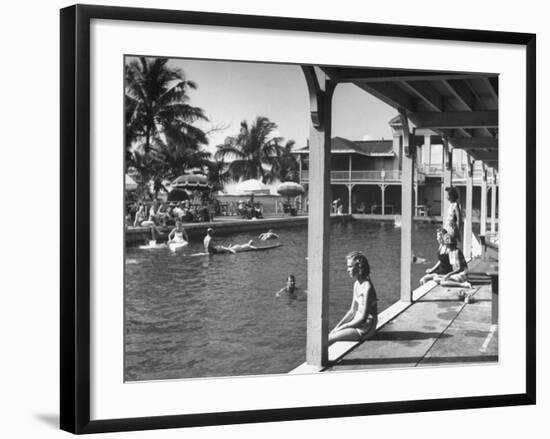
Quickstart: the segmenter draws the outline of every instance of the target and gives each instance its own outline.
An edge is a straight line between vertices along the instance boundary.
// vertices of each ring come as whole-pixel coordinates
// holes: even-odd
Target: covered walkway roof
[[[405,110],[408,118],[416,128],[430,129],[448,140],[449,144],[456,148],[466,150],[473,159],[482,161],[488,166],[498,170],[498,74],[492,73],[450,72],[371,68],[320,67],[330,80],[336,83],[352,83],[376,97],[392,107]]]

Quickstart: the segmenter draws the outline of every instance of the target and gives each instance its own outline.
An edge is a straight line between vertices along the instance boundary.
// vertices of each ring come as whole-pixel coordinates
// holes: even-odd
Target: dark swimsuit
[[[438,274],[446,274],[452,271],[452,269],[449,258],[448,253],[449,252],[446,252],[442,254],[438,252],[438,258],[440,263],[435,273]]]

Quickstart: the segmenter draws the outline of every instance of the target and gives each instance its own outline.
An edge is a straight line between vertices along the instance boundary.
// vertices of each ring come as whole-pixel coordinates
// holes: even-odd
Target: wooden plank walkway
[[[491,324],[491,302],[492,298],[490,281],[485,272],[493,271],[497,261],[476,259],[470,262],[470,273],[474,289],[469,304],[459,297],[459,292],[466,289],[436,286],[400,314],[381,327],[372,339],[359,344],[352,350],[344,355],[326,370],[333,371],[356,369],[417,367],[439,365],[494,362],[498,361],[498,326]]]

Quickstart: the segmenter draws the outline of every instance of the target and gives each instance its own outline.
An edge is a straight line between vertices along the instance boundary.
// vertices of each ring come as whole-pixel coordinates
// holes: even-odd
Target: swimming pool
[[[285,285],[287,275],[293,273],[296,277],[296,284],[302,291],[306,288],[307,227],[302,226],[278,230],[282,247],[273,250],[225,255],[190,257],[191,253],[202,252],[202,242],[194,239],[183,253],[172,254],[168,249],[148,250],[129,247],[126,251],[125,278],[125,379],[129,381],[284,373],[288,372],[305,361],[306,329],[306,294],[298,294],[296,298],[275,297],[275,293]],[[379,297],[379,312],[399,300],[400,246],[400,231],[392,223],[352,221],[345,224],[331,224],[330,255],[330,302],[329,327],[333,327],[349,307],[351,300],[352,282],[345,270],[345,255],[354,249],[364,251],[371,266],[371,276]],[[436,251],[435,224],[417,223],[413,236],[414,253],[433,263]],[[255,231],[216,237],[216,244],[242,243],[258,237]],[[429,265],[413,265],[413,285],[418,285],[418,280]]]

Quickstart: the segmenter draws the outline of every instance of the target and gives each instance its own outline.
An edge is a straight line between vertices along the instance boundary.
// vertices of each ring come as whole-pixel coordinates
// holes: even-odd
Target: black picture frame
[[[198,426],[369,415],[534,404],[536,400],[536,278],[535,274],[536,258],[536,168],[536,38],[534,34],[351,22],[166,10],[76,5],[61,10],[60,30],[61,70],[61,128],[61,225],[61,248],[60,297],[61,317],[60,424],[62,429],[76,434]],[[90,420],[90,150],[90,22],[94,19],[170,23],[264,29],[350,34],[466,42],[498,43],[526,46],[526,143],[527,147],[526,238],[526,301],[526,358],[525,393],[491,396],[291,408],[234,412],[190,414],[122,419]]]

